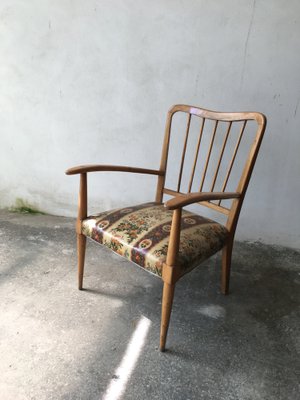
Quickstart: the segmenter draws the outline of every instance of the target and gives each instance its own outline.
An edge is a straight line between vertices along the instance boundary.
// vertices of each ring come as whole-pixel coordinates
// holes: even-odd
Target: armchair
[[[184,275],[196,267],[203,261],[222,249],[221,290],[223,294],[227,294],[229,289],[231,258],[235,232],[242,205],[266,126],[265,115],[254,112],[232,113],[215,112],[188,105],[175,105],[168,112],[160,167],[158,170],[111,165],[84,165],[71,168],[66,171],[67,175],[80,174],[80,180],[78,214],[76,227],[78,256],[78,287],[82,290],[86,241],[87,236],[162,279],[163,285],[160,342],[160,351],[165,350],[167,336],[176,282]],[[87,173],[113,171],[157,175],[157,187],[155,201],[130,207],[106,211],[96,215],[88,216],[87,181]],[[187,116],[184,141],[177,184],[175,188],[166,188],[166,172],[173,165],[169,165],[168,160],[173,118],[177,112]],[[233,191],[227,191],[228,183],[249,121],[255,124],[254,135],[246,155],[243,155],[243,166],[239,173],[237,185]],[[183,208],[191,204],[200,204],[226,216],[226,223],[222,224],[189,211]],[[199,126],[196,144],[192,158],[187,158],[188,147],[192,118]],[[225,159],[224,155],[233,139],[233,125],[238,125],[238,135],[233,145],[227,165],[224,169]],[[190,177],[186,189],[182,189],[184,173],[187,167],[187,160],[193,160]],[[199,156],[202,149],[206,152],[201,156],[203,161],[200,183],[194,190],[199,163]],[[211,157],[218,141],[220,146],[216,157]],[[170,200],[163,202],[164,195],[173,196]],[[212,130],[205,129],[208,124],[212,124]],[[220,191],[215,191],[215,186],[220,186]],[[220,180],[220,176],[223,171],[225,176]],[[208,145],[203,144],[206,136]],[[208,184],[208,191],[203,190]]]

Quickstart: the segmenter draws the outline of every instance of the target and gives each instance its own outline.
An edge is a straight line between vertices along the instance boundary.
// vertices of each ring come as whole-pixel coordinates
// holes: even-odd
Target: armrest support
[[[231,199],[240,197],[240,193],[232,192],[226,192],[228,193],[220,192],[197,192],[194,193],[181,194],[169,200],[164,204],[167,209],[172,210],[176,209],[195,203],[203,201],[218,200]]]
[[[78,166],[67,169],[65,173],[68,175],[72,175],[91,172],[104,171],[117,171],[122,172],[139,173],[144,174],[159,175],[161,176],[165,174],[165,172],[160,170],[155,170],[142,168],[130,167],[126,166],[108,165],[82,165]]]

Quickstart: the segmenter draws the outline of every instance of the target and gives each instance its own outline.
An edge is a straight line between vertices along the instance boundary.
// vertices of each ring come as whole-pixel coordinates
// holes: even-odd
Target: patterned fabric
[[[162,275],[163,264],[166,260],[173,211],[168,210],[160,203],[147,203],[132,207],[108,211],[85,219],[82,224],[82,233],[96,241],[106,246],[118,254],[125,257],[145,269],[159,276]],[[180,245],[178,261],[181,276],[189,271],[222,248],[228,235],[226,228],[216,222],[190,212],[182,210]]]

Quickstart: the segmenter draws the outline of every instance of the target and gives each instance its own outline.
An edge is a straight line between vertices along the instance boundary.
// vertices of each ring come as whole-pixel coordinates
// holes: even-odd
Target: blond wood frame
[[[77,236],[78,262],[78,288],[82,289],[83,279],[86,238],[82,233],[82,222],[88,215],[87,204],[87,173],[99,171],[114,171],[135,173],[150,174],[158,176],[156,195],[156,202],[162,203],[164,194],[175,196],[164,204],[167,209],[174,210],[173,214],[167,258],[162,270],[162,279],[164,283],[163,290],[160,342],[160,350],[165,351],[166,341],[176,283],[180,277],[177,261],[180,239],[180,225],[182,208],[190,204],[198,203],[221,213],[227,216],[226,227],[229,233],[228,238],[223,249],[222,257],[221,290],[223,294],[227,294],[229,289],[231,258],[235,232],[241,208],[257,156],[266,126],[266,119],[263,114],[254,112],[228,113],[211,111],[189,105],[175,105],[168,111],[161,161],[159,170],[110,165],[84,165],[71,168],[66,171],[67,175],[80,174],[78,213],[76,228]],[[168,160],[168,156],[172,123],[173,115],[178,112],[188,113],[188,117],[178,181],[176,190],[165,188],[165,182]],[[248,120],[255,120],[257,124],[256,135],[247,158],[239,183],[235,192],[225,192],[226,187],[245,127]],[[184,164],[191,120],[192,115],[202,118],[202,122],[191,176],[187,193],[180,192],[183,168]],[[243,121],[243,125],[223,184],[221,192],[213,192],[227,140],[233,123],[238,121]],[[229,123],[224,140],[211,187],[211,191],[204,193],[202,190],[219,121],[225,121]],[[191,192],[203,131],[204,124],[206,119],[215,121],[215,123],[202,177],[199,192]],[[225,199],[232,199],[232,203],[230,208],[221,205],[221,201]],[[210,202],[214,200],[218,200],[218,204]]]

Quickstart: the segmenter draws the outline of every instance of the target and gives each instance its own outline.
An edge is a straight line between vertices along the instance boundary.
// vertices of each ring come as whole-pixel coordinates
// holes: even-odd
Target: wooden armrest
[[[91,172],[104,171],[117,171],[122,172],[139,173],[144,174],[161,175],[165,175],[164,171],[148,169],[131,167],[126,166],[108,165],[81,165],[79,166],[78,166],[67,169],[65,173],[68,175],[71,175]]]
[[[169,200],[164,204],[167,209],[172,210],[186,206],[190,204],[203,201],[218,200],[238,198],[240,197],[240,194],[235,192],[226,192],[228,193],[220,192],[197,192],[194,193],[181,194]]]

